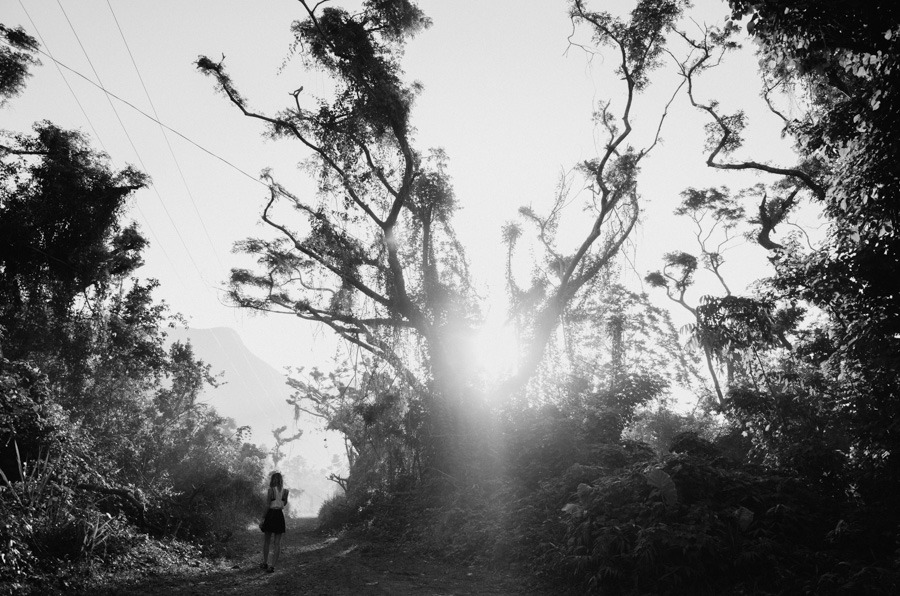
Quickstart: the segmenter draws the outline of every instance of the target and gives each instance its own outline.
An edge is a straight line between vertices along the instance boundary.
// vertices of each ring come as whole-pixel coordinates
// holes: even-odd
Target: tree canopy
[[[404,48],[432,22],[411,0],[364,0],[351,9],[300,0],[287,69],[298,83],[282,110],[263,113],[222,61],[200,56],[194,65],[241,114],[260,123],[263,134],[299,151],[316,190],[310,197],[292,191],[274,170],[264,170],[263,232],[234,246],[255,265],[231,269],[227,294],[235,306],[322,324],[354,350],[331,370],[295,368],[288,379],[295,420],[308,415],[343,437],[346,464],[321,469],[341,489],[319,515],[325,528],[365,521],[366,531],[430,535],[437,551],[473,560],[525,561],[541,574],[576,582],[593,593],[894,593],[900,584],[896,555],[900,477],[900,340],[897,209],[898,8],[892,3],[794,0],[730,0],[722,23],[699,24],[685,0],[636,0],[627,14],[598,10],[582,0],[567,1],[573,47],[602,58],[614,81],[592,113],[597,155],[568,167],[545,203],[520,207],[500,232],[506,259],[507,327],[516,335],[515,367],[491,386],[479,374],[472,341],[486,316],[455,217],[464,201],[453,185],[448,151],[419,146],[414,101],[425,89],[403,73]],[[200,390],[218,381],[189,344],[167,342],[165,328],[178,320],[153,296],[157,281],[135,279],[147,241],[126,216],[129,199],[149,181],[134,168],[114,169],[83,135],[42,121],[29,133],[4,132],[0,150],[0,471],[0,511],[17,521],[0,528],[0,539],[18,549],[0,564],[0,577],[21,582],[55,536],[77,536],[81,556],[103,543],[88,523],[56,525],[57,511],[31,498],[35,486],[64,505],[69,520],[118,519],[133,531],[198,537],[227,526],[226,518],[251,503],[267,454],[247,441],[246,430],[199,401]],[[643,168],[649,164],[678,101],[701,117],[705,140],[694,157],[718,174],[757,173],[747,187],[699,179],[670,193],[680,200],[670,217],[690,233],[631,283],[627,248],[653,200],[642,195]],[[755,123],[743,99],[733,106],[719,97],[709,78],[749,43],[759,58],[760,98],[794,148],[792,159],[748,154]],[[23,87],[39,46],[22,30],[0,26],[0,98],[13,98]],[[767,271],[747,287],[735,282],[739,247],[764,255]],[[272,463],[310,472],[302,458],[287,458],[283,447],[302,436],[283,425],[273,431]],[[795,223],[795,214],[814,212],[826,224],[819,239]],[[302,85],[313,72],[328,79],[320,98]],[[667,305],[689,322],[677,330]],[[640,101],[652,92],[663,98],[656,106]]]

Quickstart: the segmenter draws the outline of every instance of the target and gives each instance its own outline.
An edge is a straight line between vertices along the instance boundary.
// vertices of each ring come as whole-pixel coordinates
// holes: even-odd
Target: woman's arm
[[[272,488],[271,487],[267,489],[265,507],[263,517],[265,517],[265,514],[268,512],[269,506],[271,502],[274,497]]]

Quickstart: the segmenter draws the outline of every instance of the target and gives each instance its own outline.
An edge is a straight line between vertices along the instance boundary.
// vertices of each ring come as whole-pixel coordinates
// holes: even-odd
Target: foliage
[[[319,522],[319,527],[325,531],[344,528],[352,522],[358,520],[348,502],[346,495],[342,493],[337,493],[325,500],[318,511],[317,518]]]
[[[107,167],[102,157],[90,149],[82,135],[43,122],[34,126],[34,135],[12,135],[12,141],[24,154],[6,154],[2,160],[3,183],[0,187],[0,259],[4,266],[0,284],[0,293],[4,306],[0,320],[7,329],[8,340],[27,347],[24,329],[20,337],[13,315],[28,314],[37,326],[45,323],[48,309],[58,316],[71,306],[77,296],[112,276],[125,276],[141,264],[139,253],[146,243],[134,226],[122,226],[119,219],[128,196],[146,184],[146,177],[130,168],[115,173]]]
[[[16,451],[15,466],[5,457],[2,469],[9,481],[0,493],[10,551],[0,573],[15,581],[36,577],[31,571],[46,573],[57,558],[69,566],[91,560],[98,551],[108,552],[137,531],[203,537],[243,522],[255,509],[256,489],[262,478],[263,452],[242,442],[243,435],[206,407],[195,403],[196,396],[209,371],[194,359],[189,347],[176,343],[161,354],[155,371],[147,359],[127,373],[118,367],[84,371],[87,389],[77,397],[63,392],[69,385],[56,377],[52,353],[41,368],[30,362],[2,360],[4,412],[3,425],[4,455]],[[106,357],[127,369],[130,362],[128,335],[141,328],[119,325],[115,346],[102,341],[105,326],[94,327],[93,345],[95,352],[86,356],[102,363]],[[161,331],[155,319],[151,327],[156,342]]]
[[[660,456],[667,454],[677,436],[687,432],[692,432],[708,441],[712,441],[722,433],[724,424],[712,416],[692,412],[687,414],[680,414],[669,409],[662,404],[657,404],[656,407],[644,407],[635,412],[634,418],[623,434],[624,438],[635,441],[646,443]]]
[[[748,2],[732,0],[733,18],[746,19],[747,31],[758,44],[764,101],[783,123],[783,133],[795,141],[799,163],[789,167],[740,157],[742,131],[750,124],[740,109],[729,112],[715,100],[698,100],[699,74],[720,64],[720,53],[735,48],[736,23],[702,29],[700,38],[681,33],[694,54],[680,65],[692,104],[709,117],[707,165],[724,170],[754,170],[772,175],[775,183],[755,187],[741,194],[760,200],[752,222],[760,245],[771,252],[774,273],[757,297],[709,299],[697,337],[725,358],[730,392],[719,404],[740,422],[766,460],[801,472],[814,483],[853,494],[874,507],[891,498],[898,486],[896,434],[891,430],[897,418],[898,368],[896,276],[887,273],[897,268],[897,210],[896,109],[898,71],[895,62],[897,7],[877,4],[854,5],[838,2]],[[820,246],[805,250],[796,237],[775,241],[770,235],[802,198],[814,201],[828,219],[828,234]],[[803,318],[807,310],[820,316]]]
[[[34,55],[40,49],[36,40],[30,36],[21,27],[10,28],[0,23],[0,36],[5,43],[0,49],[0,108],[4,107],[8,99],[21,92],[30,73],[28,72],[30,67],[40,64]]]
[[[581,578],[592,593],[839,593],[845,589],[885,594],[896,588],[900,577],[890,570],[891,551],[884,548],[864,554],[836,541],[834,530],[850,512],[787,475],[736,465],[716,457],[716,451],[709,443],[697,456],[679,452],[652,464],[640,463],[577,486],[575,501],[565,507],[567,531],[558,557],[563,568]]]
[[[296,419],[304,412],[321,420],[327,429],[340,432],[343,436],[346,457],[349,468],[347,476],[331,473],[330,478],[352,497],[359,491],[363,493],[374,490],[395,490],[410,480],[421,479],[424,442],[422,438],[424,420],[420,396],[411,393],[402,381],[387,368],[378,369],[370,359],[364,358],[351,366],[339,368],[327,374],[315,369],[304,375],[302,370],[295,370],[287,383],[295,390],[288,402],[294,406]]]
[[[683,350],[668,312],[650,303],[647,295],[631,292],[618,284],[612,284],[576,302],[563,320],[561,342],[552,342],[544,363],[528,387],[525,400],[513,401],[504,408],[509,420],[526,420],[544,415],[550,420],[559,416],[576,421],[580,429],[576,438],[573,429],[561,430],[562,434],[576,440],[616,442],[633,420],[636,411],[650,402],[664,399],[673,388],[691,388],[702,394],[696,356]],[[535,443],[542,441],[541,422],[534,421]],[[509,450],[528,453],[530,448],[522,446]],[[527,442],[528,433],[521,431],[521,437]],[[519,418],[516,408],[524,408]]]
[[[605,386],[609,388],[619,385],[633,385],[636,377],[664,379],[663,385],[695,388],[700,377],[697,358],[681,349],[677,332],[668,311],[653,304],[647,294],[633,292],[616,283],[611,283],[576,303],[567,313],[563,324],[567,353],[571,355],[573,375],[588,378],[595,389]],[[667,388],[660,386],[659,393]]]
[[[35,456],[41,448],[60,452],[65,444],[69,421],[63,410],[51,398],[46,377],[31,362],[10,361],[0,355],[0,423],[0,437],[2,441],[0,468],[10,479],[19,480],[16,450],[28,457]],[[17,442],[13,444],[12,437],[17,437]]]
[[[146,183],[146,176],[131,169],[112,171],[105,156],[92,150],[83,136],[45,122],[35,125],[33,134],[2,133],[6,143],[0,149],[0,407],[0,538],[4,545],[0,573],[3,591],[26,592],[47,578],[91,568],[95,561],[127,556],[149,534],[206,538],[247,520],[262,476],[263,452],[244,442],[246,434],[197,400],[201,388],[216,384],[208,366],[196,358],[190,345],[167,341],[165,329],[179,320],[152,297],[158,283],[127,278],[141,263],[141,252],[147,243],[134,225],[123,220],[129,196]]]
[[[533,489],[543,480],[560,474],[576,461],[583,445],[578,436],[578,424],[574,417],[569,416],[557,406],[548,405],[543,407],[520,410],[508,413],[503,427],[504,431],[503,444],[507,452],[504,463],[505,473],[525,487]]]
[[[511,299],[512,315],[524,343],[519,371],[503,385],[503,390],[511,394],[522,389],[540,363],[558,325],[579,309],[578,301],[588,298],[609,282],[610,267],[638,220],[640,195],[637,183],[641,163],[657,144],[668,106],[659,114],[656,134],[639,149],[631,145],[633,101],[649,84],[649,74],[660,65],[660,57],[667,51],[666,37],[687,4],[679,1],[639,1],[627,19],[590,10],[583,1],[577,0],[570,3],[569,15],[576,29],[586,29],[596,47],[610,46],[614,49],[616,69],[622,80],[622,105],[613,107],[612,99],[600,102],[593,117],[606,144],[597,157],[580,163],[577,172],[583,178],[587,196],[579,221],[587,221],[589,225],[583,235],[575,235],[575,243],[560,231],[566,208],[575,199],[571,195],[572,181],[564,177],[549,209],[543,214],[530,207],[521,207],[519,212],[522,223],[511,223],[504,227],[503,237],[507,247],[507,288]],[[532,244],[538,256],[529,285],[523,288],[511,266],[516,250],[523,242],[526,229],[533,232]]]

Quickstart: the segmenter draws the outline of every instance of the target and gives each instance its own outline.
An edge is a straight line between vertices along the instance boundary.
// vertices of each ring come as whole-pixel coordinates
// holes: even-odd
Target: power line
[[[129,44],[120,23],[110,2],[106,2],[136,73],[152,111],[155,119],[160,127],[162,134],[186,192],[203,229],[212,253],[221,268],[225,268],[219,257],[186,179],[163,126],[159,121],[159,116]],[[243,352],[241,352],[245,362],[249,367],[258,387],[260,387],[268,399],[267,408],[269,416],[273,415],[272,406],[273,399],[267,388],[258,375]],[[215,332],[212,333],[213,337],[235,370],[237,369]],[[254,402],[258,411],[260,406]]]
[[[159,117],[130,47],[116,15],[111,5],[107,0],[107,5],[128,53],[129,57],[144,91],[146,97],[153,113],[154,119],[159,125],[169,151],[181,178],[183,184],[203,229],[212,252],[220,266],[223,267],[211,239],[207,228],[188,185],[177,158],[173,150],[163,127],[159,119]],[[156,193],[160,200],[173,226],[199,275],[203,279],[202,274],[197,266],[178,229],[157,191]],[[139,160],[142,166],[146,169],[135,146],[130,137],[117,111],[113,108],[114,111]],[[225,355],[234,370],[237,374],[237,368],[228,353],[224,348],[215,332],[213,332],[213,338]],[[263,390],[271,403],[271,397],[266,386],[262,383],[252,366],[250,367],[258,386]],[[82,44],[82,49],[98,81],[102,89],[102,80],[88,57]],[[69,20],[69,24],[77,38],[78,36]],[[271,404],[268,404],[269,415],[272,415]],[[106,96],[111,106],[113,106],[108,93]],[[57,1],[62,11],[62,7],[59,0]],[[245,354],[243,359],[247,360]],[[256,403],[258,411],[259,406]]]
[[[187,182],[182,169],[169,140],[165,130],[160,123],[160,129],[185,189],[203,230],[213,255],[220,267],[225,268],[219,258],[203,218],[197,206],[196,202]],[[106,2],[132,63],[136,73],[144,91],[154,116],[158,122],[159,117],[156,109],[127,40],[117,17],[109,0]]]
[[[39,48],[36,50],[53,61],[57,70],[83,115],[98,142],[105,153],[110,155],[96,129],[74,90],[69,83],[60,67],[61,63],[54,58],[50,53],[49,47],[23,3],[22,0],[18,0],[19,4],[32,26],[41,43],[48,50],[45,52]],[[137,202],[134,203],[138,213],[146,226],[152,238],[160,248],[163,255],[169,263],[179,282],[184,285],[183,281],[174,266],[174,264],[162,244],[158,240],[154,230]]]
[[[62,62],[38,48],[38,52],[51,60],[60,67],[83,79],[109,96],[121,102],[140,114],[181,138],[212,157],[220,161],[256,183],[268,188],[269,186],[230,161],[220,156],[173,128],[142,110],[129,101],[108,90],[101,84],[99,84],[80,72]]]
[[[203,282],[208,285],[203,275],[174,220],[171,215],[157,188],[151,181],[148,185],[152,188],[183,247],[189,259]],[[102,79],[93,64],[78,34],[59,0],[56,1],[92,70],[101,88],[103,88]],[[118,121],[142,168],[145,172],[149,171],[143,161],[139,152],[118,112],[107,93],[106,98]]]
[[[37,48],[38,52],[52,61],[76,102],[104,151],[108,153],[89,116],[60,68],[64,68],[104,92],[106,98],[135,154],[143,169],[147,169],[121,117],[111,100],[110,96],[127,105],[145,117],[159,125],[170,152],[212,249],[213,254],[221,266],[204,221],[197,207],[182,170],[165,131],[168,130],[262,186],[269,190],[269,186],[229,161],[221,157],[160,121],[156,110],[127,41],[112,7],[108,5],[154,114],[151,116],[131,103],[106,89],[77,32],[59,0],[57,3],[76,39],[96,78],[97,82],[56,59],[50,52],[49,48],[31,16],[20,0],[20,5],[47,51]],[[157,188],[150,183],[194,267],[203,280],[203,276],[164,202]],[[266,406],[267,414],[273,416],[272,406],[273,398],[244,353],[241,353],[256,382],[268,399]],[[183,287],[184,283],[162,243],[157,240],[157,244],[166,258]],[[237,367],[215,333],[213,337],[236,373]],[[157,237],[139,206],[135,204],[155,241]],[[260,410],[259,400],[253,400],[258,412]]]
[[[107,152],[101,138],[84,108],[62,71],[59,64],[50,53],[50,49],[24,5],[22,0],[18,0],[20,6],[31,24],[42,44],[47,50],[46,54],[38,48],[38,51],[45,55],[53,61],[56,68],[71,94],[101,147],[106,152]]]
[[[227,159],[222,157],[153,116],[138,107],[131,102],[108,90],[102,85],[43,51],[38,49],[39,53],[45,56],[61,67],[81,78],[107,95],[121,102],[146,118],[156,123],[165,129],[186,141],[200,150],[223,163],[237,172],[268,190],[275,192],[279,195],[292,200],[297,200],[293,196],[278,188],[265,183]],[[358,241],[362,241],[345,230],[346,234]]]

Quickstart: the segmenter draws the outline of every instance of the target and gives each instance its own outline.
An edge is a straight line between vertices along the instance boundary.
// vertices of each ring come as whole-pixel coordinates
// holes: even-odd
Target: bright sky
[[[334,351],[334,344],[320,340],[327,333],[288,317],[255,317],[222,304],[222,289],[232,266],[245,264],[229,251],[235,241],[260,233],[259,214],[268,192],[254,178],[267,166],[294,192],[308,196],[311,187],[294,166],[306,156],[294,143],[263,141],[258,123],[242,117],[192,65],[200,53],[216,59],[224,54],[231,76],[255,109],[270,112],[285,106],[291,91],[302,85],[312,94],[327,90],[321,74],[306,74],[297,62],[287,61],[291,21],[304,17],[301,5],[294,0],[158,0],[152,3],[111,0],[6,0],[0,4],[0,23],[26,28],[55,58],[133,104],[251,176],[247,176],[169,131],[165,137],[157,124],[115,99],[110,103],[100,90],[45,58],[22,94],[0,113],[0,127],[23,131],[39,118],[84,131],[111,156],[116,168],[130,162],[151,175],[154,186],[138,194],[132,213],[152,242],[141,275],[161,280],[160,296],[198,328],[225,326],[235,328],[252,351],[274,366],[324,364]],[[621,89],[600,57],[589,63],[582,50],[567,47],[571,29],[564,0],[421,0],[420,5],[435,23],[409,44],[404,64],[408,76],[425,84],[413,113],[420,148],[442,146],[450,156],[450,170],[462,208],[456,223],[483,289],[502,296],[500,226],[514,217],[518,206],[532,204],[538,211],[550,202],[560,172],[598,153],[590,113],[598,100],[619,95]],[[646,219],[634,237],[635,281],[658,266],[662,252],[692,248],[687,221],[674,221],[671,214],[685,186],[742,185],[738,176],[709,171],[701,155],[704,120],[680,98],[663,133],[666,142],[646,165],[640,182]],[[703,96],[718,96],[726,107],[741,104],[758,96],[755,59],[747,53],[730,60],[728,72],[705,78]],[[773,120],[758,105],[749,111],[766,133],[751,137],[747,155],[791,163],[784,149],[774,156],[772,148],[781,145]],[[655,115],[678,81],[670,75],[636,106],[637,144],[646,139],[655,121],[641,121],[642,114]],[[737,253],[730,271],[742,284],[764,263],[761,248],[750,247]],[[723,1],[697,0],[699,19],[714,22],[726,13]],[[593,2],[595,8],[620,11],[627,1]]]

